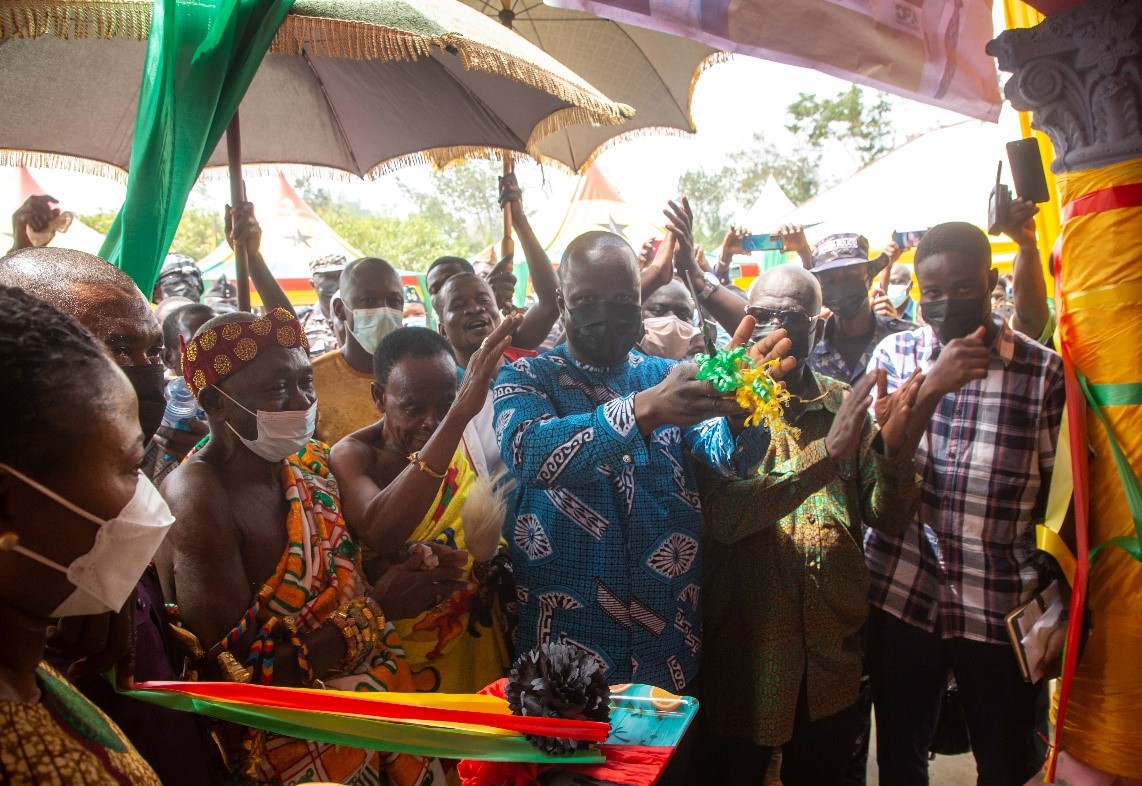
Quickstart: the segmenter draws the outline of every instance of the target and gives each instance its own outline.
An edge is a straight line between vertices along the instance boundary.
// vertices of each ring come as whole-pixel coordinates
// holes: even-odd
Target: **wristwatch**
[[[701,303],[705,303],[715,290],[719,288],[720,284],[711,282],[703,276],[706,285],[703,289],[695,293],[697,300]]]

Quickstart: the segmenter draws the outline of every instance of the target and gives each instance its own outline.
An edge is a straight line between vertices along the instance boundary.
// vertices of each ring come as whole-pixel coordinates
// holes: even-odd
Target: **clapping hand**
[[[909,421],[925,376],[917,368],[902,385],[890,394],[887,390],[887,373],[882,369],[876,369],[868,373],[875,378],[877,393],[873,407],[875,419],[879,426],[886,457],[894,457],[905,447],[908,431]]]

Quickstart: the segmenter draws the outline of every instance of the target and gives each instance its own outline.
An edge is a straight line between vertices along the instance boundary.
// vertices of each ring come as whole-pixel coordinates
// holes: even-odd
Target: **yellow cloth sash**
[[[468,590],[453,594],[431,609],[414,618],[394,621],[410,666],[422,688],[428,684],[427,675],[435,676],[435,684],[430,690],[449,693],[474,693],[502,676],[509,663],[502,617],[498,608],[492,607],[486,620],[472,619],[472,605],[478,595],[478,587],[473,583]],[[464,503],[476,479],[474,469],[459,448],[452,459],[440,489],[423,519],[407,542],[435,542],[459,549],[467,548],[461,515]],[[473,563],[470,557],[466,569],[471,571]],[[491,626],[483,624],[490,619]]]

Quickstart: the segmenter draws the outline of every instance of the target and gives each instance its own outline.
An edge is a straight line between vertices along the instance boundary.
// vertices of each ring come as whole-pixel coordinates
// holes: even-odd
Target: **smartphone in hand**
[[[742,250],[749,251],[780,250],[783,245],[779,235],[748,235],[742,239]]]
[[[1036,203],[1050,202],[1050,197],[1040,150],[1037,138],[1031,137],[1007,143],[1008,160],[1016,194],[1019,198]]]
[[[902,249],[916,248],[923,236],[927,232],[927,228],[923,230],[903,231],[894,231],[892,237],[894,242]]]

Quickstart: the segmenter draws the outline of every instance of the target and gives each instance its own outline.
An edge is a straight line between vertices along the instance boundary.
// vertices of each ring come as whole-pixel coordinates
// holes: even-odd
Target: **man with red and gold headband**
[[[210,440],[165,480],[162,490],[178,520],[156,561],[168,600],[177,602],[183,625],[197,638],[206,654],[196,671],[202,679],[226,679],[287,686],[323,685],[344,690],[417,690],[389,617],[412,617],[433,605],[436,596],[463,588],[461,569],[468,555],[439,547],[420,547],[369,587],[363,577],[359,556],[341,515],[337,486],[328,469],[327,447],[312,439],[316,404],[304,333],[294,315],[277,308],[261,318],[239,312],[209,320],[181,350],[185,379],[208,417]],[[437,761],[319,744],[246,729],[240,742],[232,739],[228,760],[238,780],[287,784],[315,781],[415,784],[443,781]]]

